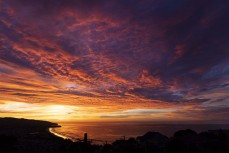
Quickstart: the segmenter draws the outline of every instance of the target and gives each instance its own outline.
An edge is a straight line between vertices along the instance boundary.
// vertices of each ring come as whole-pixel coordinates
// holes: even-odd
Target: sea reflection
[[[83,134],[88,132],[88,136],[89,140],[92,140],[92,143],[98,143],[96,144],[107,143],[111,143],[115,140],[120,139],[127,139],[131,137],[136,137],[144,134],[149,131],[156,131],[161,133],[169,137],[172,136],[175,131],[186,129],[192,129],[198,132],[214,129],[229,129],[229,125],[215,124],[191,124],[193,125],[187,124],[164,124],[142,123],[116,123],[118,122],[112,123],[103,123],[99,122],[95,123],[80,123],[77,122],[73,123],[61,123],[59,124],[63,127],[59,128],[55,128],[51,131],[60,135],[70,139],[74,141],[82,140],[83,138]]]

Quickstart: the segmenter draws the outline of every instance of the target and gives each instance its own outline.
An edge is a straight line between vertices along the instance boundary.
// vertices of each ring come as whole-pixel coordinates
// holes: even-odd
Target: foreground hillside
[[[92,144],[86,140],[82,141],[74,142],[57,137],[49,132],[47,128],[54,127],[58,127],[59,125],[51,122],[34,120],[21,119],[9,118],[0,118],[0,152],[3,153],[229,153],[229,130],[214,130],[198,133],[194,131],[189,129],[185,130],[181,130],[174,133],[173,137],[169,138],[157,132],[148,132],[142,136],[138,136],[137,138],[131,138],[127,140],[117,140],[111,144],[98,145]]]

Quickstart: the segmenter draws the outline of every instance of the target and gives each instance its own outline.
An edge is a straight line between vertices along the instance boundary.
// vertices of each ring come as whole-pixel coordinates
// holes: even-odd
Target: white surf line
[[[71,139],[63,135],[59,134],[55,132],[54,132],[53,128],[49,128],[49,132],[55,135],[56,136],[60,137],[64,139]]]

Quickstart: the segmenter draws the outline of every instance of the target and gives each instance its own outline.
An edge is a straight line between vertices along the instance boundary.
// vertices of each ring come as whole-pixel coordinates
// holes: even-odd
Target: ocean
[[[86,133],[88,134],[88,139],[92,141],[92,143],[97,144],[111,143],[116,140],[121,139],[127,139],[131,137],[135,137],[143,135],[147,132],[150,131],[155,131],[167,136],[170,137],[178,130],[191,129],[197,132],[205,131],[209,130],[222,129],[229,130],[229,124],[157,124],[149,123],[129,122],[125,122],[117,123],[119,122],[109,123],[100,122],[92,123],[87,123],[89,122],[83,123],[76,122],[72,123],[60,123],[61,127],[59,128],[54,128],[50,129],[50,131],[58,136],[62,136],[61,137],[70,139],[74,141],[82,140],[85,132]]]

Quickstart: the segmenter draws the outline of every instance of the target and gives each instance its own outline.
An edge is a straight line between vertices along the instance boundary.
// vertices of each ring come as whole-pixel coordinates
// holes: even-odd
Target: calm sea
[[[149,131],[156,131],[161,133],[169,137],[173,135],[176,131],[180,130],[189,129],[195,130],[197,132],[219,129],[225,129],[229,130],[229,125],[221,124],[164,124],[142,123],[129,123],[131,122],[123,123],[125,122],[120,123],[114,122],[116,123],[61,123],[59,124],[63,127],[52,129],[52,132],[61,135],[70,139],[74,141],[76,141],[79,139],[83,139],[83,137],[84,133],[88,133],[88,138],[92,140],[92,143],[96,143],[99,144],[107,142],[108,143],[112,143],[114,140],[126,138],[127,139],[131,137],[136,137],[144,134]]]

